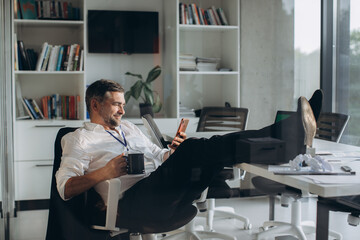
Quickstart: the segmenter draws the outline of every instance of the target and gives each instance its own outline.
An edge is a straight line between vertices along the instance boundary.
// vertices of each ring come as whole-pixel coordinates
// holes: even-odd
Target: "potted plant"
[[[125,93],[125,98],[126,102],[132,97],[138,100],[140,97],[143,102],[139,103],[140,111],[140,116],[143,116],[145,114],[151,114],[153,117],[153,113],[157,113],[161,110],[162,106],[158,92],[152,90],[152,82],[157,79],[161,73],[161,69],[158,65],[149,71],[147,78],[144,80],[141,74],[135,74],[128,72],[125,73],[125,75],[129,75],[138,78],[134,85],[130,89],[130,90]]]

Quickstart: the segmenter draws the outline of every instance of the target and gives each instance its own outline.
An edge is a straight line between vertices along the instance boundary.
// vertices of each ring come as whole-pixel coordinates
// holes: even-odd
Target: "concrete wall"
[[[292,110],[295,108],[294,87],[294,21],[293,0],[241,0],[240,9],[240,23],[241,27],[240,36],[241,49],[240,52],[241,106],[249,108],[250,112],[248,124],[248,129],[257,129],[273,122],[277,110]]]

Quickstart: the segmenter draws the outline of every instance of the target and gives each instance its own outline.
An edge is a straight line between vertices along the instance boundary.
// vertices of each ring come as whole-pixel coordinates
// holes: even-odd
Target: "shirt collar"
[[[90,122],[85,122],[84,124],[84,128],[87,130],[97,132],[103,132],[105,130],[103,126],[99,124]],[[118,129],[116,130],[120,131],[120,127],[119,126],[115,128]]]

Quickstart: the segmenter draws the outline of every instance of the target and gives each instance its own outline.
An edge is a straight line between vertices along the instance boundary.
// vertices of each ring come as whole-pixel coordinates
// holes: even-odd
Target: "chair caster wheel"
[[[252,229],[252,224],[247,224],[249,225],[245,225],[244,228],[245,230],[249,230]]]

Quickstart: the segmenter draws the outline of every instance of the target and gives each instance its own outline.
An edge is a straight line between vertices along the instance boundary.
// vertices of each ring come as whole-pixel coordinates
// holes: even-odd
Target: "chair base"
[[[306,234],[311,234],[316,232],[316,228],[314,223],[310,221],[305,221],[301,222],[301,201],[296,200],[292,203],[291,210],[291,221],[290,223],[275,221],[268,221],[264,223],[262,229],[266,230],[257,234],[257,240],[265,239],[269,237],[286,236],[290,235],[296,237],[300,240],[306,240]],[[330,230],[329,231],[329,235],[338,240],[342,240],[342,236],[340,233]]]
[[[248,230],[252,228],[252,226],[248,218],[235,213],[234,208],[230,207],[215,207],[215,199],[207,199],[208,205],[208,209],[206,213],[207,228],[208,229],[206,230],[213,231],[213,224],[214,218],[229,218],[238,220],[244,223],[243,228],[243,229]]]
[[[228,240],[237,240],[236,237],[216,232],[210,231],[197,230],[195,226],[195,221],[194,219],[186,225],[185,226],[185,230],[181,232],[162,238],[162,240],[181,240],[188,239],[199,240],[211,238],[221,239]]]

